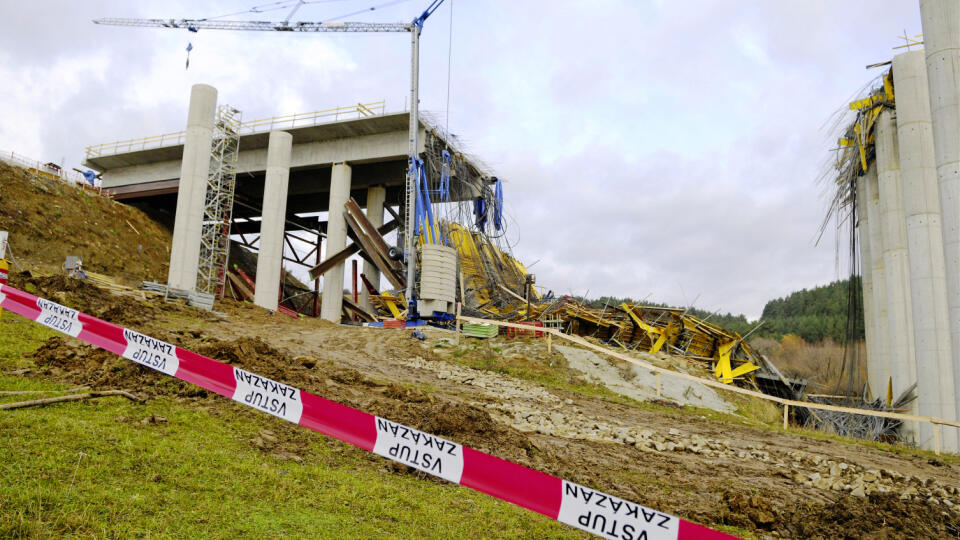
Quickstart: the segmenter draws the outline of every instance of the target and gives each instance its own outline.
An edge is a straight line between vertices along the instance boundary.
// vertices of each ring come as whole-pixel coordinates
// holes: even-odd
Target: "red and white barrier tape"
[[[222,363],[132,330],[114,325],[73,309],[0,284],[0,306],[50,328],[100,347],[142,365],[199,386],[261,411],[349,443],[405,465],[493,496],[602,537],[621,540],[700,539],[733,538],[726,534],[490,455],[453,442],[323,398],[245,370]]]

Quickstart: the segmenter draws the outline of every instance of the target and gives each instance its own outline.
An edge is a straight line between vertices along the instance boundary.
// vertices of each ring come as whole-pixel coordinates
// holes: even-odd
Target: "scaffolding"
[[[218,107],[211,147],[211,158],[204,204],[204,212],[202,225],[200,258],[198,268],[197,291],[218,296],[222,294],[229,254],[229,238],[236,180],[236,165],[238,157],[241,122],[241,111],[227,105]]]

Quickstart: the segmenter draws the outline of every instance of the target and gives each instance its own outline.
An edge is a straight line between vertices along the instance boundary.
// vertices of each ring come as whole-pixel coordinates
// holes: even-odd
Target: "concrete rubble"
[[[798,487],[819,489],[864,498],[876,493],[895,493],[903,501],[924,500],[943,507],[944,511],[960,515],[960,487],[941,485],[932,479],[906,475],[888,469],[868,468],[851,462],[802,451],[771,451],[752,443],[740,444],[731,440],[710,438],[676,428],[660,431],[610,421],[609,417],[602,419],[588,414],[571,399],[564,399],[534,384],[498,373],[459,366],[440,360],[427,360],[418,356],[401,361],[407,366],[431,372],[439,379],[473,387],[483,399],[473,400],[471,404],[483,408],[496,420],[520,431],[573,439],[629,445],[645,452],[656,453],[681,452],[695,454],[712,461],[739,460],[761,461],[783,472],[779,475],[795,483]]]

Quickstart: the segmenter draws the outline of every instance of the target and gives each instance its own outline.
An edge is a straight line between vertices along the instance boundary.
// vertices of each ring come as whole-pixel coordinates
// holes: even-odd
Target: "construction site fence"
[[[49,178],[56,178],[68,182],[84,185],[89,185],[81,174],[74,171],[69,171],[58,165],[55,167],[48,165],[52,162],[44,162],[21,155],[12,151],[0,150],[0,161],[16,166],[27,169],[36,174]]]
[[[366,118],[385,114],[385,100],[375,102],[358,104],[302,113],[252,120],[240,124],[240,135],[269,132],[278,129],[290,129],[307,127],[354,118]],[[185,130],[175,132],[90,146],[86,148],[86,159],[102,156],[169,146],[183,145],[187,134]]]
[[[941,455],[941,425],[960,429],[960,422],[938,418],[886,411],[847,407],[793,400],[735,386],[721,382],[667,369],[608,349],[589,342],[581,337],[566,334],[557,329],[544,327],[535,329],[547,335],[548,339],[552,335],[649,370],[656,374],[657,393],[659,398],[661,386],[661,376],[672,377],[702,384],[710,387],[777,403],[783,406],[783,428],[787,430],[790,407],[822,410],[892,419],[903,421],[928,422],[933,425],[934,443],[934,454]],[[530,325],[458,315],[457,330],[459,334],[459,321],[483,324],[490,324],[520,330],[530,331]]]

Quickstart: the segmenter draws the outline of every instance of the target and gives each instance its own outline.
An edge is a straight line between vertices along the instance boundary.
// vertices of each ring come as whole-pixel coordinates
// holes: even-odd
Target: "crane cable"
[[[304,5],[322,3],[342,2],[347,0],[281,0],[274,2],[254,6],[244,11],[234,12],[199,20],[211,20],[252,13],[258,14],[272,11],[285,10],[300,5]]]
[[[453,17],[453,0],[450,0],[450,18],[448,34],[448,64],[447,83],[446,106],[445,136],[447,139],[447,145],[449,149],[449,143],[450,133],[449,128],[450,106],[451,73],[452,69],[452,39]]]
[[[257,14],[288,9],[292,8],[295,10],[304,5],[321,4],[325,4],[348,1],[349,0],[282,0],[280,1],[257,5],[245,10],[207,18],[199,20],[211,20],[240,15],[253,13]],[[411,0],[393,0],[388,2],[334,17],[327,18],[326,20],[338,20],[360,14],[366,13],[394,5],[410,1]]]

